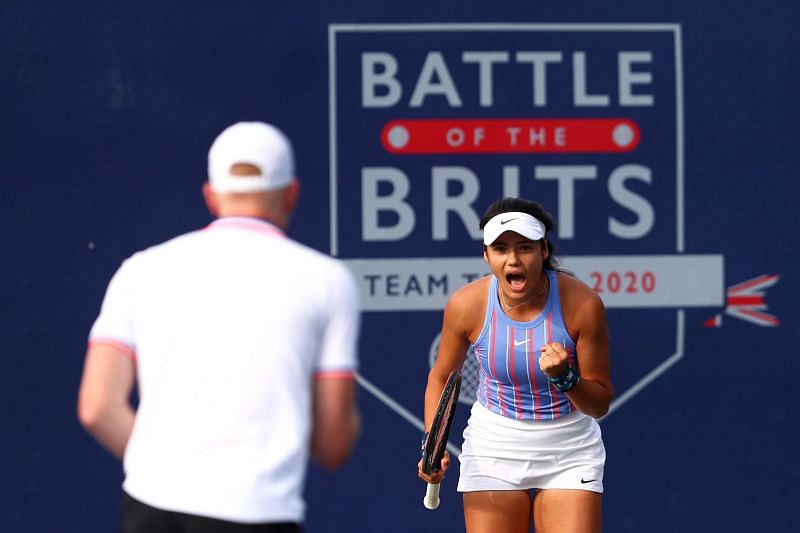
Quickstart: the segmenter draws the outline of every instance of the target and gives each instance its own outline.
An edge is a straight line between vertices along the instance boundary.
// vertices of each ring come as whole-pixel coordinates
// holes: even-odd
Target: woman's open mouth
[[[512,290],[516,292],[520,292],[524,291],[526,284],[526,278],[524,275],[517,273],[507,273],[506,276],[506,280]]]

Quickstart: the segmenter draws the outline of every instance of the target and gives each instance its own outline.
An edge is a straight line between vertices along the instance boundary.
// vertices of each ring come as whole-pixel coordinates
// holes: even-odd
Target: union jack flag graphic
[[[726,301],[727,305],[724,311],[725,314],[744,320],[763,327],[775,327],[780,325],[779,318],[767,312],[768,307],[765,301],[765,290],[776,284],[780,278],[778,274],[765,274],[740,283],[728,288],[726,292]],[[704,321],[703,327],[722,327],[722,312]]]

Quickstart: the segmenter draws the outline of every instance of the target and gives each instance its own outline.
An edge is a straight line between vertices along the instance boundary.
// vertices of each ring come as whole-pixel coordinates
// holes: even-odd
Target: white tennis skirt
[[[606,455],[599,425],[596,420],[578,411],[561,418],[547,421],[511,419],[494,413],[475,401],[464,435],[463,451],[459,457],[460,475],[457,490],[463,492],[494,490],[573,489],[603,493],[603,475]]]

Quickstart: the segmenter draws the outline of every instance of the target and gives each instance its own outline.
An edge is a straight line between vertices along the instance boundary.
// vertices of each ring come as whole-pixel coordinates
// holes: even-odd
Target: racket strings
[[[447,438],[449,431],[449,424],[442,423],[438,429],[436,437],[436,448],[438,449],[442,447]],[[443,412],[443,416],[444,420],[448,420],[451,418],[455,408],[455,395],[451,391],[447,403]]]

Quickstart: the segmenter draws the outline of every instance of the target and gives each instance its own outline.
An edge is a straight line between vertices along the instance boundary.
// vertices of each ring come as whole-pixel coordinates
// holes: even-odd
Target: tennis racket
[[[441,468],[441,462],[446,449],[449,434],[458,400],[461,383],[461,374],[460,370],[453,370],[449,376],[441,395],[431,427],[422,448],[422,472],[428,475],[437,471]],[[429,509],[436,509],[440,504],[439,493],[440,485],[428,483],[426,493],[423,502],[425,507]]]

